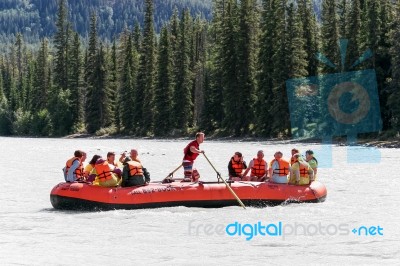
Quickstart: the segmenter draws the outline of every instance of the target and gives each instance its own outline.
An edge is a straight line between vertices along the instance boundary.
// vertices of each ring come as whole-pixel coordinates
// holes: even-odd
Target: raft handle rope
[[[231,193],[236,199],[241,206],[245,209],[246,209],[245,205],[243,203],[240,199],[228,184],[221,176],[219,172],[218,172],[214,166],[205,154],[203,151],[203,154],[206,159],[212,167],[217,174],[218,178],[220,178],[225,184],[228,189]]]

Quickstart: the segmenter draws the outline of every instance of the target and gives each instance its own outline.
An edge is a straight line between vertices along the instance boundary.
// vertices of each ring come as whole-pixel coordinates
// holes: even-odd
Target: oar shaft
[[[204,156],[209,163],[215,171],[220,179],[222,179],[222,180],[225,184],[228,189],[231,193],[236,199],[243,208],[246,209],[245,205],[243,203],[233,190],[228,184],[220,175],[220,173],[219,173],[211,162],[205,154],[203,153]]]
[[[182,167],[182,164],[181,164],[167,176],[163,179],[166,180],[164,179],[168,179],[168,177],[172,176],[174,173]]]

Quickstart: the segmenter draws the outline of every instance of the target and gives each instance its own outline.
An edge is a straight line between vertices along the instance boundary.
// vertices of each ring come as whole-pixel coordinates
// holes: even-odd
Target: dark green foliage
[[[154,121],[155,125],[154,130],[154,134],[157,136],[163,136],[167,135],[171,129],[171,117],[172,103],[171,105],[172,95],[173,76],[172,67],[171,53],[170,40],[170,36],[167,28],[163,28],[161,31],[160,42],[159,46],[158,71],[157,86],[155,87],[154,112]]]
[[[190,65],[190,54],[191,26],[191,20],[188,9],[182,12],[180,23],[180,26],[178,42],[178,50],[179,52],[177,56],[176,67],[175,81],[174,101],[172,122],[176,128],[185,132],[190,125],[191,127],[192,117],[192,112],[193,104],[191,87],[192,89],[192,83]]]
[[[400,130],[399,92],[400,77],[398,54],[399,16],[397,12],[393,23],[394,4],[388,0],[336,0],[300,0],[296,1],[268,0],[213,0],[213,19],[211,23],[203,19],[207,15],[195,13],[208,3],[192,1],[189,9],[183,10],[181,0],[156,1],[111,1],[101,0],[88,2],[67,0],[47,1],[30,0],[34,3],[28,13],[25,4],[30,1],[16,1],[1,2],[0,28],[6,24],[4,18],[6,13],[10,21],[18,25],[22,21],[10,15],[9,10],[17,10],[30,21],[31,33],[15,34],[0,57],[0,135],[64,136],[68,134],[85,132],[99,134],[119,132],[135,136],[157,136],[182,135],[195,130],[201,130],[235,136],[290,137],[290,121],[285,83],[288,79],[351,70],[352,63],[369,47],[373,52],[375,57],[357,66],[355,70],[369,68],[376,69],[384,130]],[[349,39],[347,61],[342,69],[338,46],[339,36]],[[318,63],[315,54],[320,51],[338,67],[333,69]],[[46,10],[52,21],[38,16],[37,10]],[[2,31],[0,41],[13,32],[15,28]],[[48,34],[52,39],[39,38],[40,34]],[[89,16],[87,6],[94,12]],[[304,113],[305,124],[309,117]],[[139,16],[137,10],[145,10]],[[161,35],[156,34],[162,26]],[[35,39],[34,47],[29,43]],[[179,3],[175,8],[172,3]]]

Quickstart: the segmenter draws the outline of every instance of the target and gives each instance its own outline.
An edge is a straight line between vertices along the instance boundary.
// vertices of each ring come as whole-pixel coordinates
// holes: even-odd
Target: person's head
[[[96,162],[101,156],[99,155],[94,155],[90,161],[89,164],[94,165]]]
[[[314,154],[315,153],[311,150],[307,150],[305,154],[306,156],[306,160],[309,160],[313,158]]]
[[[107,161],[112,164],[114,164],[115,158],[115,152],[108,152],[107,155]]]
[[[241,152],[235,152],[233,157],[235,161],[239,161],[242,160],[243,157]]]
[[[80,157],[84,156],[82,155],[86,153],[80,150],[76,150],[74,153],[74,157],[82,158]]]
[[[303,161],[303,160],[300,153],[295,153],[293,156],[294,160],[297,161]]]
[[[299,150],[295,148],[294,147],[291,151],[292,156],[294,156],[294,154],[299,153]]]
[[[205,136],[206,135],[202,132],[197,132],[199,133],[196,133],[195,137],[197,142],[200,144],[203,143]]]
[[[274,158],[277,159],[281,159],[283,157],[283,153],[281,151],[277,151],[276,153],[275,151]]]
[[[138,155],[138,151],[135,149],[131,149],[130,154],[131,159],[136,159]]]
[[[260,149],[257,153],[257,158],[258,160],[262,160],[264,157],[264,152],[261,150]]]

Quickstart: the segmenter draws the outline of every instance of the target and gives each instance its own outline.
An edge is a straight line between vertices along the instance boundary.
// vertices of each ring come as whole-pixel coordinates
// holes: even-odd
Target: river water
[[[95,212],[58,211],[52,208],[49,197],[52,187],[63,180],[61,169],[76,148],[88,152],[88,162],[94,154],[106,155],[107,151],[119,152],[133,148],[138,148],[140,158],[151,174],[152,180],[160,180],[179,165],[182,158],[182,151],[188,140],[78,139],[0,138],[0,173],[1,179],[0,206],[0,265],[150,265],[154,264],[183,265],[307,265],[313,264],[372,265],[381,264],[392,265],[400,263],[400,217],[398,205],[400,201],[398,163],[399,165],[399,149],[379,149],[380,157],[364,158],[369,163],[350,163],[347,159],[348,147],[333,146],[331,155],[332,163],[328,162],[330,156],[320,156],[318,161],[331,167],[319,168],[318,179],[327,186],[328,196],[324,203],[292,204],[274,207],[242,209],[236,206],[218,209],[189,208],[183,207],[137,210],[122,210]],[[226,176],[228,160],[235,151],[242,151],[247,162],[262,148],[267,159],[271,159],[275,151],[280,150],[287,156],[294,145],[304,152],[308,147],[322,154],[325,149],[320,145],[310,144],[290,144],[267,142],[206,141],[201,147],[218,170]],[[204,157],[199,157],[194,164],[204,180],[215,181],[216,175]],[[258,224],[271,225],[279,229],[264,236],[254,234],[250,240],[252,225],[240,231],[239,225]],[[370,155],[359,150],[358,159]],[[184,171],[180,170],[175,177],[181,177]],[[350,231],[357,228],[356,234]],[[229,235],[225,230],[229,226]]]

